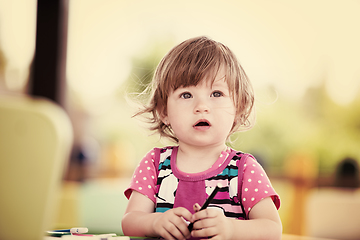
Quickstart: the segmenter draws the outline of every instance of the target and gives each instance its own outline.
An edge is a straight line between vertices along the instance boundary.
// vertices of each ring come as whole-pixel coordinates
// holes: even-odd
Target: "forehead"
[[[226,76],[226,72],[224,68],[222,66],[218,71],[215,76],[205,76],[198,84],[204,84],[211,86],[209,87],[214,87],[228,85]]]

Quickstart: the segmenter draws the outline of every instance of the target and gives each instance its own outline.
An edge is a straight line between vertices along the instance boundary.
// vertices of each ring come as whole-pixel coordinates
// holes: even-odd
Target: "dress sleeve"
[[[146,155],[141,161],[134,171],[129,187],[124,191],[125,196],[129,199],[133,190],[137,191],[142,194],[146,196],[150,199],[155,203],[156,199],[155,195],[156,191],[157,172],[155,166],[155,151],[154,149],[149,152]]]
[[[251,155],[248,155],[247,159],[245,160],[244,167],[243,179],[242,192],[242,202],[247,217],[251,210],[258,202],[267,197],[271,197],[277,209],[279,209],[280,205],[280,200],[279,196],[275,191],[271,184],[270,180],[262,167]]]

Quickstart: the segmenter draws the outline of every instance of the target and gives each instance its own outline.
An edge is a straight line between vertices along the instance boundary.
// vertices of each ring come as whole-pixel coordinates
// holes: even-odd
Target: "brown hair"
[[[251,84],[246,74],[233,53],[229,48],[222,44],[206,37],[196,37],[185,41],[176,46],[165,55],[158,65],[154,74],[152,83],[149,87],[151,92],[149,104],[136,114],[135,116],[151,113],[148,119],[152,125],[150,129],[159,132],[161,136],[168,137],[178,142],[178,140],[174,134],[170,126],[165,125],[160,118],[166,116],[168,95],[180,87],[195,86],[207,77],[213,77],[212,83],[221,67],[225,68],[227,84],[236,109],[236,114],[234,123],[229,136],[241,127],[251,128],[252,123],[248,120],[252,111],[254,103],[254,96]]]

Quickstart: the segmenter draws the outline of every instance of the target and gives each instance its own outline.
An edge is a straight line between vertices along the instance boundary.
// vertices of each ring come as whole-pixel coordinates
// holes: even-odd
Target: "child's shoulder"
[[[232,155],[232,160],[236,162],[238,166],[241,164],[245,164],[246,167],[246,163],[252,161],[257,162],[256,158],[255,158],[252,154],[236,150],[235,149],[229,148],[229,154]]]
[[[166,147],[154,148],[154,151],[159,151],[159,153],[163,153],[166,152],[170,150],[171,151],[176,148],[178,148],[178,146],[164,146]]]
[[[146,158],[151,158],[152,160],[155,164],[156,165],[160,162],[162,162],[169,158],[169,159],[173,152],[173,150],[177,151],[178,146],[166,146],[164,147],[156,147],[151,150],[147,153]]]
[[[178,146],[166,146],[164,147],[155,147],[146,153],[145,156],[153,156],[157,154],[158,153],[162,153],[166,152],[170,150],[172,150]]]
[[[247,153],[242,151],[236,150],[232,148],[231,149],[229,146],[228,151],[230,154],[233,153],[235,158],[239,158],[243,157],[248,158],[248,157],[255,158],[249,153]]]

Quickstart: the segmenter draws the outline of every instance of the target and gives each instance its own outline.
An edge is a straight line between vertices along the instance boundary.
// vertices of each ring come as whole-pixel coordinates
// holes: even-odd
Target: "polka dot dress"
[[[254,158],[248,157],[244,165],[244,170],[242,192],[242,202],[247,215],[251,210],[254,205],[266,197],[271,196],[277,208],[279,208],[280,204],[279,198],[272,188],[270,181],[265,173],[264,169],[261,166]]]
[[[135,170],[129,188],[125,191],[125,195],[128,199],[129,198],[131,194],[131,190],[135,190],[139,192],[148,197],[154,202],[156,201],[156,189],[157,173],[154,162],[155,160],[155,152],[156,151],[152,150],[144,157]]]
[[[267,197],[271,197],[276,207],[280,208],[280,199],[279,197],[273,188],[264,170],[261,166],[251,155],[243,154],[242,156],[246,157],[244,162],[243,171],[241,195],[241,201],[243,205],[246,216],[247,216],[251,210],[258,202]],[[155,162],[155,151],[151,150],[142,160],[139,164],[134,173],[129,188],[125,190],[125,196],[129,198],[133,190],[140,192],[156,203],[157,185],[157,168]],[[229,152],[235,152],[235,150],[229,149]],[[220,162],[224,161],[219,157]],[[170,160],[166,163],[170,165]],[[206,170],[203,174],[207,174]],[[168,155],[163,158],[169,157]]]

